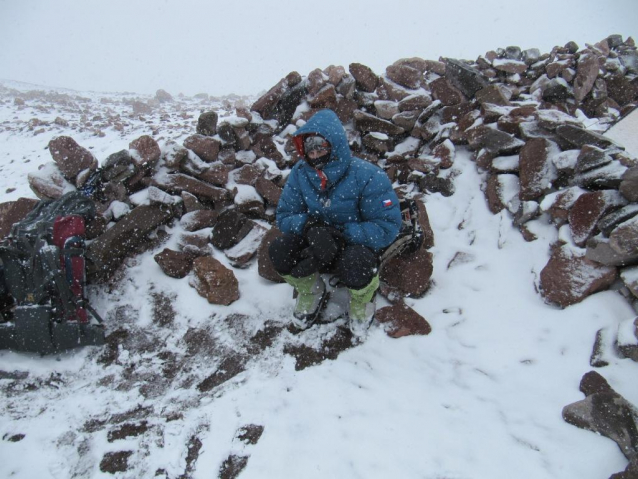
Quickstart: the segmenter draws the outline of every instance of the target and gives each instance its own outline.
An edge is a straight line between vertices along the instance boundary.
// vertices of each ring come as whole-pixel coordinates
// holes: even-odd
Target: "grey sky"
[[[440,56],[474,59],[488,50],[515,44],[523,48],[538,47],[543,53],[572,39],[580,45],[597,42],[613,32],[638,39],[638,0],[537,0],[526,2],[491,0],[474,1],[448,0],[325,0],[321,2],[279,1],[159,0],[0,0],[0,78],[81,90],[153,92],[162,87],[171,93],[256,94],[268,88],[289,72],[295,70],[305,76],[313,68],[362,62],[379,74],[396,59],[413,56],[436,60]]]

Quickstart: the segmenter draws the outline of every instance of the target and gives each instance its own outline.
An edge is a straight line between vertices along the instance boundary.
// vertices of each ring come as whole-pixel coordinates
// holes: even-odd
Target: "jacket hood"
[[[331,145],[331,157],[330,162],[322,169],[328,178],[328,183],[333,184],[339,180],[347,170],[352,160],[352,155],[349,146],[345,130],[336,114],[332,110],[326,109],[318,112],[308,120],[309,121],[293,135],[293,140],[298,152],[302,158],[304,157],[303,144],[302,138],[309,134],[318,134],[324,137]],[[313,172],[316,171],[304,161],[305,168]]]

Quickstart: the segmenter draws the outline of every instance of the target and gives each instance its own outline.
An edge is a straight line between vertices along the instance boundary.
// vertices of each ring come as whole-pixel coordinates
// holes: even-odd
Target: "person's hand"
[[[333,227],[325,226],[313,226],[307,232],[306,237],[311,248],[314,256],[320,262],[324,264],[329,264],[333,262],[343,249],[345,245],[345,241],[341,232]]]

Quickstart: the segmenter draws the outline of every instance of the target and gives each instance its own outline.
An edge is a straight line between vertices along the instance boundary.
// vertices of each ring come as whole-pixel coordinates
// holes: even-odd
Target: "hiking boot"
[[[294,287],[297,292],[296,302],[292,320],[293,324],[297,329],[304,330],[311,326],[316,320],[327,297],[327,293],[324,281],[318,273],[302,278],[295,278],[289,275],[282,276],[285,281]]]
[[[376,306],[374,301],[374,297],[379,286],[379,277],[377,274],[368,285],[359,290],[349,289],[350,297],[350,301],[348,311],[348,325],[352,333],[356,338],[361,340],[365,338],[374,317]]]

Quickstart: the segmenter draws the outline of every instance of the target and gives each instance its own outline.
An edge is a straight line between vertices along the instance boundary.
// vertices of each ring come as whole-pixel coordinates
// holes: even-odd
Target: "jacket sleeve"
[[[344,235],[347,241],[354,244],[360,244],[375,250],[383,249],[393,243],[397,237],[400,230],[402,221],[398,198],[385,172],[380,170],[375,172],[363,188],[359,203],[359,208],[362,221],[347,223],[344,228]]]
[[[308,209],[301,191],[298,179],[299,174],[298,169],[293,168],[287,180],[279,200],[276,213],[276,222],[279,229],[284,233],[301,235],[308,218]]]

